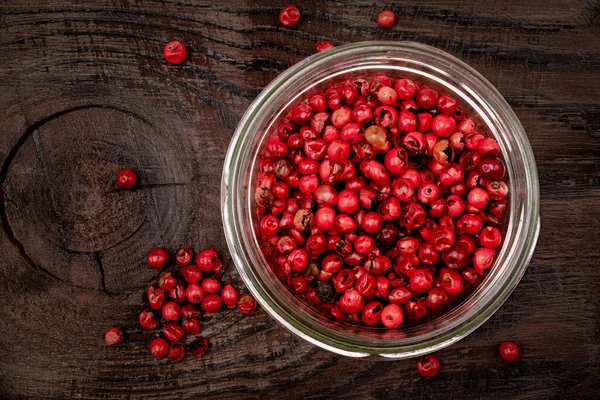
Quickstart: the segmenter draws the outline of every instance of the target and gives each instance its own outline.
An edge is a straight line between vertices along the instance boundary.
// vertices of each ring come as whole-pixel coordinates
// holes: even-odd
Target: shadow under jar
[[[240,122],[230,145],[224,165],[221,197],[223,222],[229,249],[238,270],[250,291],[271,316],[300,337],[323,348],[346,356],[361,357],[376,355],[392,358],[409,358],[436,351],[465,337],[489,318],[505,301],[521,279],[533,254],[539,231],[539,187],[534,155],[522,126],[514,113],[498,91],[482,76],[460,60],[442,51],[426,45],[409,42],[360,42],[339,47],[307,58],[288,69],[265,88],[249,108]],[[380,74],[409,78],[454,98],[484,132],[498,141],[506,169],[509,191],[507,209],[503,224],[503,242],[496,252],[494,263],[481,283],[465,298],[443,312],[416,324],[402,325],[396,329],[363,326],[334,320],[295,295],[270,266],[261,249],[259,223],[254,197],[258,163],[266,141],[273,133],[285,114],[294,106],[330,82],[358,76],[372,76]]]

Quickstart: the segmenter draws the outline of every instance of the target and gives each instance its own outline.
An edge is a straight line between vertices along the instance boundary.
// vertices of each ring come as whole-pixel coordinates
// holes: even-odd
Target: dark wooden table
[[[9,398],[326,398],[334,395],[350,398],[541,398],[600,398],[600,7],[597,0],[419,1],[376,4],[372,1],[299,1],[303,20],[294,30],[276,24],[281,1],[230,0],[221,4],[191,0],[51,1],[4,0],[0,6],[0,181],[2,189],[0,256],[0,395]],[[443,365],[439,377],[426,381],[416,374],[414,360],[391,362],[347,359],[324,351],[293,336],[262,311],[246,319],[231,311],[203,321],[204,332],[214,345],[205,358],[176,364],[150,359],[146,345],[155,334],[139,330],[136,321],[144,286],[156,276],[143,262],[149,246],[162,245],[174,250],[183,242],[198,248],[212,245],[226,254],[219,210],[220,170],[231,135],[246,108],[265,85],[286,68],[314,52],[315,40],[332,40],[336,45],[370,39],[411,40],[439,47],[473,65],[502,92],[523,123],[535,152],[540,174],[542,229],[535,256],[521,284],[497,314],[465,340],[437,353]],[[167,66],[161,57],[162,46],[171,39],[181,39],[189,46],[190,58],[182,67]],[[138,190],[116,191],[114,176],[120,167],[131,166],[142,176]],[[523,359],[512,366],[496,356],[499,341],[513,339],[522,346]],[[126,328],[128,340],[117,348],[103,345],[103,331],[113,322]],[[398,12],[398,25],[386,31],[373,22],[385,6]],[[227,278],[240,282],[234,267],[226,255]]]

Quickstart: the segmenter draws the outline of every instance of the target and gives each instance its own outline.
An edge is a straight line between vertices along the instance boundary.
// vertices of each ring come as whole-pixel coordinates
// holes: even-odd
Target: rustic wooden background
[[[285,1],[234,0],[219,2],[187,0],[3,0],[0,8],[0,181],[2,189],[0,252],[0,396],[8,398],[312,398],[482,398],[600,398],[600,6],[598,0],[424,1],[298,1],[303,18],[295,29],[278,27],[277,16]],[[234,128],[247,107],[264,86],[286,68],[314,52],[315,40],[332,40],[336,45],[369,39],[412,40],[439,47],[470,63],[500,89],[520,118],[531,140],[540,172],[542,230],[535,256],[521,284],[500,311],[467,339],[438,353],[443,369],[436,379],[422,380],[415,371],[415,361],[346,360],[295,338],[262,311],[244,319],[234,311],[203,321],[204,330],[214,345],[205,358],[175,364],[150,358],[146,345],[155,334],[139,330],[136,321],[144,285],[155,277],[143,262],[150,245],[163,245],[175,250],[183,242],[198,248],[211,245],[226,253],[219,211],[220,168]],[[160,55],[163,45],[171,39],[181,39],[190,47],[189,61],[178,67],[167,66]],[[138,170],[142,182],[136,191],[118,191],[113,180],[118,169],[127,166]],[[521,344],[522,360],[511,366],[497,357],[497,344],[509,338]],[[113,323],[125,326],[129,339],[120,346],[107,348],[102,341],[104,330]],[[390,8],[398,13],[398,24],[390,30],[379,29],[374,21],[379,10]],[[232,264],[226,256],[229,279],[240,281]]]

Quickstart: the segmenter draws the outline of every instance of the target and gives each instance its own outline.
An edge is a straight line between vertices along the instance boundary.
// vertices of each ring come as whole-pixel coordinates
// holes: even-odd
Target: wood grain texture
[[[243,0],[212,2],[185,0],[24,1],[6,0],[0,4],[0,180],[2,191],[0,250],[0,397],[10,398],[134,398],[155,399],[298,398],[465,399],[600,398],[600,104],[600,5],[597,0],[423,1],[302,1],[302,22],[294,29],[279,28],[276,17],[284,2]],[[212,245],[226,255],[219,213],[220,174],[225,151],[238,120],[259,91],[282,71],[313,52],[316,40],[330,40],[337,44],[373,39],[412,40],[436,46],[461,58],[483,74],[502,92],[521,120],[532,143],[540,173],[542,229],[535,256],[520,285],[503,307],[470,337],[438,353],[443,371],[432,381],[418,377],[413,361],[348,360],[315,347],[290,334],[262,311],[243,319],[234,311],[203,320],[203,329],[214,345],[204,359],[176,364],[150,359],[146,345],[155,334],[140,330],[135,322],[142,303],[142,288],[155,277],[143,262],[148,247],[159,244],[175,250],[182,242],[198,248]],[[161,47],[171,39],[182,39],[191,49],[187,63],[171,68],[162,61]],[[123,166],[133,166],[142,177],[138,190],[121,192],[114,184],[115,173]],[[499,361],[496,345],[507,338],[520,343],[524,358],[513,366]],[[114,323],[125,327],[129,338],[123,345],[109,348],[101,341],[105,328]],[[398,13],[398,23],[390,30],[379,29],[373,21],[384,6]],[[228,279],[240,283],[229,256],[224,257]]]

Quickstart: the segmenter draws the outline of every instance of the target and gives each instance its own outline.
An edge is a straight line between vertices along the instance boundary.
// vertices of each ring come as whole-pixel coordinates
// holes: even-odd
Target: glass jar
[[[458,59],[436,48],[413,42],[360,42],[339,47],[308,57],[285,71],[266,87],[251,105],[239,123],[226,157],[222,180],[222,215],[228,246],[235,264],[247,287],[266,311],[284,326],[299,336],[325,349],[347,356],[362,357],[375,354],[392,358],[409,358],[435,351],[462,339],[486,321],[505,301],[521,279],[532,256],[539,232],[539,188],[537,171],[533,153],[523,128],[516,116],[499,92],[480,74]],[[277,123],[291,107],[329,81],[357,75],[373,75],[382,73],[410,78],[456,98],[459,103],[484,130],[498,141],[505,161],[508,179],[509,195],[503,243],[487,276],[469,296],[442,315],[429,319],[418,325],[389,329],[360,326],[332,320],[293,294],[272,270],[261,252],[254,201],[255,180],[259,156],[266,140],[274,131]]]

